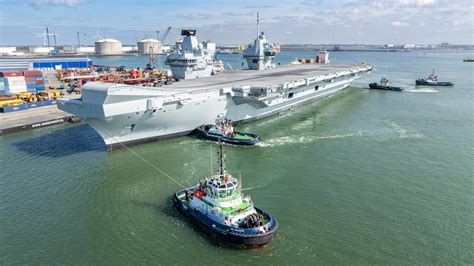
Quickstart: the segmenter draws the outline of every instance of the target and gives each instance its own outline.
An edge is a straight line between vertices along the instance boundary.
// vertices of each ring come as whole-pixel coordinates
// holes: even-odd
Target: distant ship
[[[271,61],[274,47],[260,33],[253,45],[264,46],[263,57],[260,49],[250,49],[244,55],[250,62],[250,66],[259,70],[228,71],[218,75],[213,75],[210,66],[210,53],[203,50],[206,46],[199,46],[197,53],[171,54],[167,60],[177,78],[184,78],[179,82],[157,88],[105,83],[87,83],[83,88],[81,99],[62,99],[58,101],[59,109],[79,116],[96,130],[104,140],[108,150],[119,148],[124,144],[140,143],[189,134],[202,124],[213,124],[215,119],[220,113],[235,122],[245,122],[274,115],[299,105],[329,96],[341,91],[348,87],[352,81],[373,70],[373,66],[365,64],[350,65],[312,64],[273,66]],[[182,48],[187,51],[188,44],[196,48],[195,31],[183,31],[184,35]]]
[[[474,62],[474,58],[469,57],[464,59],[463,58],[463,62]]]

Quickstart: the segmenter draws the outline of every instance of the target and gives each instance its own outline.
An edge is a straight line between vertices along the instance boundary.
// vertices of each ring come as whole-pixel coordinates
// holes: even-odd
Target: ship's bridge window
[[[220,192],[218,194],[220,198],[225,198],[226,196],[226,190],[222,189],[217,190]]]

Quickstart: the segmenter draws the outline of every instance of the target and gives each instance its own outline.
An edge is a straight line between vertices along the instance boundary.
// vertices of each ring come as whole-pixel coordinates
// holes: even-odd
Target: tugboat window
[[[315,91],[318,91],[319,87],[319,85],[317,86],[315,86]]]
[[[292,92],[288,94],[288,98],[290,99],[293,98],[294,94],[293,92]]]
[[[253,59],[252,62],[254,63],[258,63],[258,59]]]

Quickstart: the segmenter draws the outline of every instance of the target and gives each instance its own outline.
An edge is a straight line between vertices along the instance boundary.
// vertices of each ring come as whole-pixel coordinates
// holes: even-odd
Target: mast
[[[224,176],[225,172],[225,155],[223,147],[223,143],[220,141],[219,142],[219,172],[221,176]]]
[[[47,26],[46,29],[47,40],[48,50],[50,46],[50,45],[49,30]]]
[[[259,12],[257,12],[257,39],[259,36],[259,32],[260,34],[259,27]]]
[[[78,51],[79,52],[81,44],[80,46],[80,35],[78,31],[77,34],[78,48],[79,48]]]

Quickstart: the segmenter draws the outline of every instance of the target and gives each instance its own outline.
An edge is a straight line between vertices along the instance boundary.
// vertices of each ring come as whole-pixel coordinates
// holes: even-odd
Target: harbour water
[[[226,147],[229,171],[243,176],[243,186],[253,198],[255,204],[275,216],[279,222],[278,236],[267,248],[244,250],[224,247],[200,234],[172,207],[171,195],[181,188],[133,153],[137,154],[181,183],[191,186],[204,175],[210,176],[211,153],[214,159],[217,145],[190,137],[184,137],[141,145],[110,153],[106,152],[99,136],[86,124],[57,126],[0,137],[0,158],[2,167],[0,183],[0,261],[5,265],[30,263],[37,264],[202,264],[221,265],[254,263],[271,265],[332,264],[474,264],[474,115],[474,64],[461,62],[464,57],[472,56],[472,52],[430,52],[422,53],[363,53],[345,52],[331,53],[332,63],[351,63],[366,60],[378,69],[356,82],[353,87],[337,95],[267,119],[243,125],[240,129],[262,135],[262,143],[254,147]],[[146,65],[147,57],[93,57],[94,63],[131,66]],[[442,80],[455,82],[455,87],[414,87],[414,79],[428,76],[434,67]],[[370,82],[378,81],[382,75],[409,91],[405,92],[373,91],[362,89]],[[310,52],[282,52],[278,57],[281,63],[293,61],[295,57],[315,56]],[[222,59],[237,68],[241,65],[240,55],[224,55]]]

